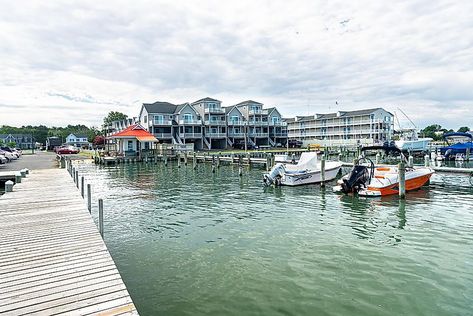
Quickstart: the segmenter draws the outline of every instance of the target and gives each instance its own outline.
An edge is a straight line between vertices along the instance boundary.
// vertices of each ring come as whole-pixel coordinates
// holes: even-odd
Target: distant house
[[[3,144],[14,143],[15,143],[15,147],[22,149],[31,149],[35,143],[32,135],[30,134],[0,134],[0,139]]]
[[[62,141],[61,138],[53,136],[54,137],[48,137],[46,141],[46,146],[47,150],[52,150],[56,147],[58,147],[62,145]]]
[[[85,148],[90,148],[91,146],[86,135],[76,134],[70,133],[66,138],[66,145],[69,145],[81,148],[87,147]]]

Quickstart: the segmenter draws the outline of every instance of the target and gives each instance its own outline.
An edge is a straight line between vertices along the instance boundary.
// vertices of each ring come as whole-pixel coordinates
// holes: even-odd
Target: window
[[[164,124],[164,116],[162,115],[154,115],[154,124],[159,124],[157,125],[162,124],[160,125]]]
[[[134,150],[133,149],[133,142],[132,140],[128,140],[127,146],[127,150],[130,151]]]
[[[273,116],[272,119],[272,123],[274,124],[279,123],[279,117],[275,116]]]
[[[147,123],[147,116],[144,116],[144,123]]]
[[[230,117],[230,121],[233,123],[238,123],[239,121],[239,116],[235,115],[234,115]]]
[[[189,113],[186,113],[183,115],[184,123],[189,123],[193,122],[193,115]]]

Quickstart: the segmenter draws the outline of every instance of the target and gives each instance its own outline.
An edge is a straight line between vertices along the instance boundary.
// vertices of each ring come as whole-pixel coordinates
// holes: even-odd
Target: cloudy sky
[[[36,1],[20,1],[0,0],[0,124],[20,125],[33,124],[59,125],[74,124],[99,125],[108,111],[117,110],[136,117],[142,102],[167,101],[181,103],[207,96],[218,98],[227,106],[248,99],[258,100],[268,106],[278,106],[285,117],[290,116],[374,107],[383,107],[393,112],[400,108],[420,127],[433,123],[454,128],[462,125],[473,126],[473,1],[347,1],[240,1]]]

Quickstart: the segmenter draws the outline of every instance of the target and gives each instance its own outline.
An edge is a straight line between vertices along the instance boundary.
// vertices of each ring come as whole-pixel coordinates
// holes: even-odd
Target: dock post
[[[212,155],[212,160],[211,165],[212,169],[212,173],[215,173],[215,157],[216,156]]]
[[[194,151],[193,156],[193,169],[196,169],[197,165],[196,154]]]
[[[408,167],[411,167],[412,168],[414,164],[414,159],[412,155],[409,155],[408,160]]]
[[[242,157],[240,154],[238,158],[239,170],[239,176],[241,177],[243,172],[242,171]]]
[[[217,156],[216,165],[217,163],[217,168],[220,168],[220,153],[218,153]]]
[[[235,163],[234,162],[234,154],[233,152],[230,156],[231,158],[231,164]]]
[[[84,176],[81,176],[81,195],[84,199],[85,196],[84,195]]]
[[[468,161],[470,160],[470,147],[467,147],[466,150],[465,156],[465,160]]]
[[[269,173],[270,169],[270,158],[269,154],[266,154],[266,171],[268,171]]]
[[[9,192],[13,192],[13,190],[14,182],[10,180],[9,180],[5,182],[5,193]]]
[[[185,152],[184,155],[184,165],[187,166],[188,159],[187,154],[187,152]]]
[[[177,156],[178,168],[182,167],[181,166],[181,156],[180,152]]]
[[[63,169],[65,168],[65,157],[63,156],[61,156],[60,161],[60,168]]]
[[[251,155],[250,153],[247,153],[247,161],[250,169],[251,167],[251,157],[250,159]]]
[[[375,160],[375,164],[378,165],[379,165],[380,161],[380,154],[381,153],[377,152]]]
[[[98,201],[99,207],[99,212],[98,216],[99,220],[99,230],[100,234],[102,237],[102,239],[104,234],[103,223],[103,199],[99,199]]]
[[[16,172],[18,173],[15,173],[15,183],[21,183],[22,181],[22,177],[20,172]]]
[[[71,175],[75,184],[76,181],[75,178],[75,167],[72,167],[72,174]]]
[[[321,161],[321,187],[325,187],[325,158],[326,157],[322,156]]]
[[[404,162],[401,161],[398,166],[398,170],[399,190],[399,196],[401,199],[405,199],[406,190],[405,181],[405,166]]]
[[[76,185],[78,189],[79,187],[79,179],[78,170],[75,171]]]
[[[424,163],[425,167],[430,167],[430,160],[429,155],[426,154],[424,157]]]
[[[26,170],[28,169],[22,169],[20,170],[21,176],[22,178],[26,178],[26,173],[27,175]]]
[[[91,184],[87,184],[87,205],[89,212],[90,214],[91,212]]]

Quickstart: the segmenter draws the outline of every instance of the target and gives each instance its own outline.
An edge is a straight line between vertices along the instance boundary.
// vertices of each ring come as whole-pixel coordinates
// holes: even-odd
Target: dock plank
[[[102,239],[78,189],[65,169],[46,169],[33,172],[25,179],[14,186],[14,192],[10,192],[0,197],[0,314],[5,315],[34,315],[57,314],[92,315],[139,315],[105,244]]]

